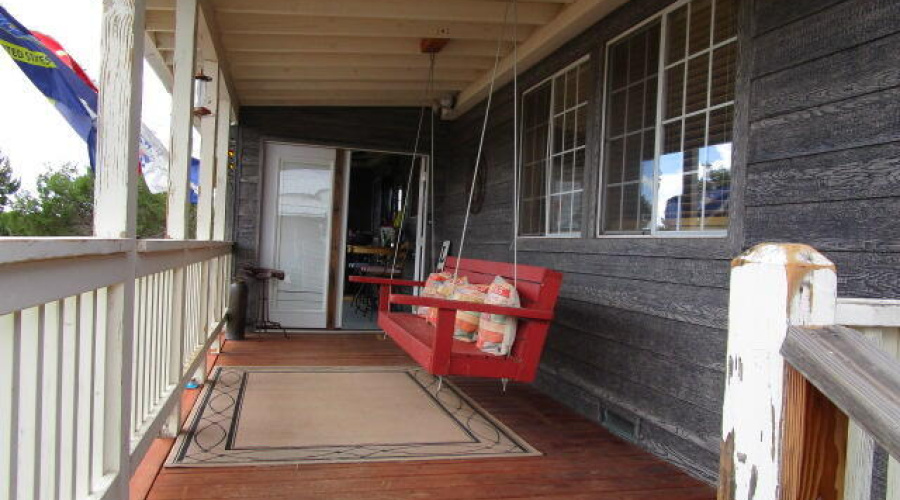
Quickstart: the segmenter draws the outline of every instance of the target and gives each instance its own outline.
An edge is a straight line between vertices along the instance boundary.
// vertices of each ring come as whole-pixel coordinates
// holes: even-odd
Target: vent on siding
[[[634,420],[608,409],[604,409],[602,415],[602,425],[615,435],[632,442],[638,441],[639,424],[639,420]]]

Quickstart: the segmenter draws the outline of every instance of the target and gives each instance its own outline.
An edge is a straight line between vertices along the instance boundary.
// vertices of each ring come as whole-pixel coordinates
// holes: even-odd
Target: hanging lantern
[[[205,106],[207,98],[207,84],[212,81],[212,77],[205,75],[201,69],[194,77],[194,103],[193,114],[196,116],[203,116],[210,115],[211,113],[210,109]]]

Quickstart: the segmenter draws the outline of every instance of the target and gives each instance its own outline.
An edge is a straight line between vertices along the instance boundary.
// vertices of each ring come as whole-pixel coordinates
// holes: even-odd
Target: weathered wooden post
[[[802,451],[803,432],[794,432],[793,427],[804,424],[802,408],[799,415],[795,410],[807,402],[801,386],[798,394],[797,374],[786,364],[780,352],[789,325],[808,326],[834,324],[836,297],[836,277],[834,265],[816,250],[806,245],[766,243],[758,245],[733,260],[730,291],[726,379],[723,412],[723,439],[720,459],[719,500],[784,498],[785,489],[792,489],[797,480],[798,453]],[[799,433],[801,442],[795,442]]]
[[[145,5],[143,0],[104,0],[103,7],[101,50],[102,57],[98,117],[97,164],[95,185],[94,236],[101,238],[121,238],[133,240],[136,236],[137,190],[137,174],[134,161],[138,158],[143,67]],[[102,440],[93,454],[94,468],[105,476],[115,475],[115,482],[110,488],[108,498],[127,498],[130,475],[131,428],[132,351],[134,330],[135,250],[131,248],[126,281],[108,287],[105,308],[105,340],[97,343],[105,348],[105,362],[96,365],[105,369],[96,374],[103,379],[102,390],[95,392],[102,414],[95,425],[102,425]],[[98,476],[89,486],[91,491],[97,491],[100,480]]]

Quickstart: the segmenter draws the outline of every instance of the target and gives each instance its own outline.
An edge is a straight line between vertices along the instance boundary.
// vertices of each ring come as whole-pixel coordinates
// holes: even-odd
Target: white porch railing
[[[900,300],[863,299],[859,298],[838,298],[835,322],[858,331],[869,341],[876,345],[895,359],[900,361]],[[872,436],[851,419],[849,423],[845,480],[845,500],[870,500],[872,493],[872,483],[874,470],[877,466],[875,462],[875,442]],[[900,464],[895,458],[889,456],[884,500],[900,500]]]
[[[900,301],[864,299],[838,299],[836,269],[828,259],[807,245],[761,244],[732,261],[726,384],[723,412],[723,436],[720,470],[719,499],[757,498],[803,500],[824,499],[873,500],[874,445],[880,444],[890,456],[885,499],[900,500],[900,469],[896,460],[900,455],[900,329]]]
[[[126,481],[172,413],[178,411],[181,389],[205,362],[207,348],[215,340],[224,323],[228,282],[231,269],[230,244],[225,242],[150,240],[54,239],[0,239],[0,379],[0,498],[23,499],[41,498],[56,499],[117,498],[122,489],[109,489],[115,480]],[[123,330],[108,327],[123,307],[133,307],[134,329],[131,343],[111,333]],[[134,288],[134,303],[114,304],[110,288],[122,285]],[[130,406],[128,443],[123,443],[122,407]],[[122,449],[131,450],[126,461],[119,455]],[[120,471],[121,463],[130,463],[130,470]]]

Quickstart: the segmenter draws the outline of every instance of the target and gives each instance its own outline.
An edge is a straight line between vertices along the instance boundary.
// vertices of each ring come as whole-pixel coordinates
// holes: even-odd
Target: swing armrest
[[[512,316],[520,318],[541,321],[551,321],[555,315],[553,310],[527,308],[510,307],[462,301],[423,297],[401,294],[391,294],[389,300],[391,304],[399,304],[430,307],[440,309],[472,311],[493,314]]]
[[[381,278],[364,276],[350,276],[348,281],[356,283],[361,283],[374,284],[384,286],[397,286],[420,287],[426,286],[424,281],[423,281]]]

